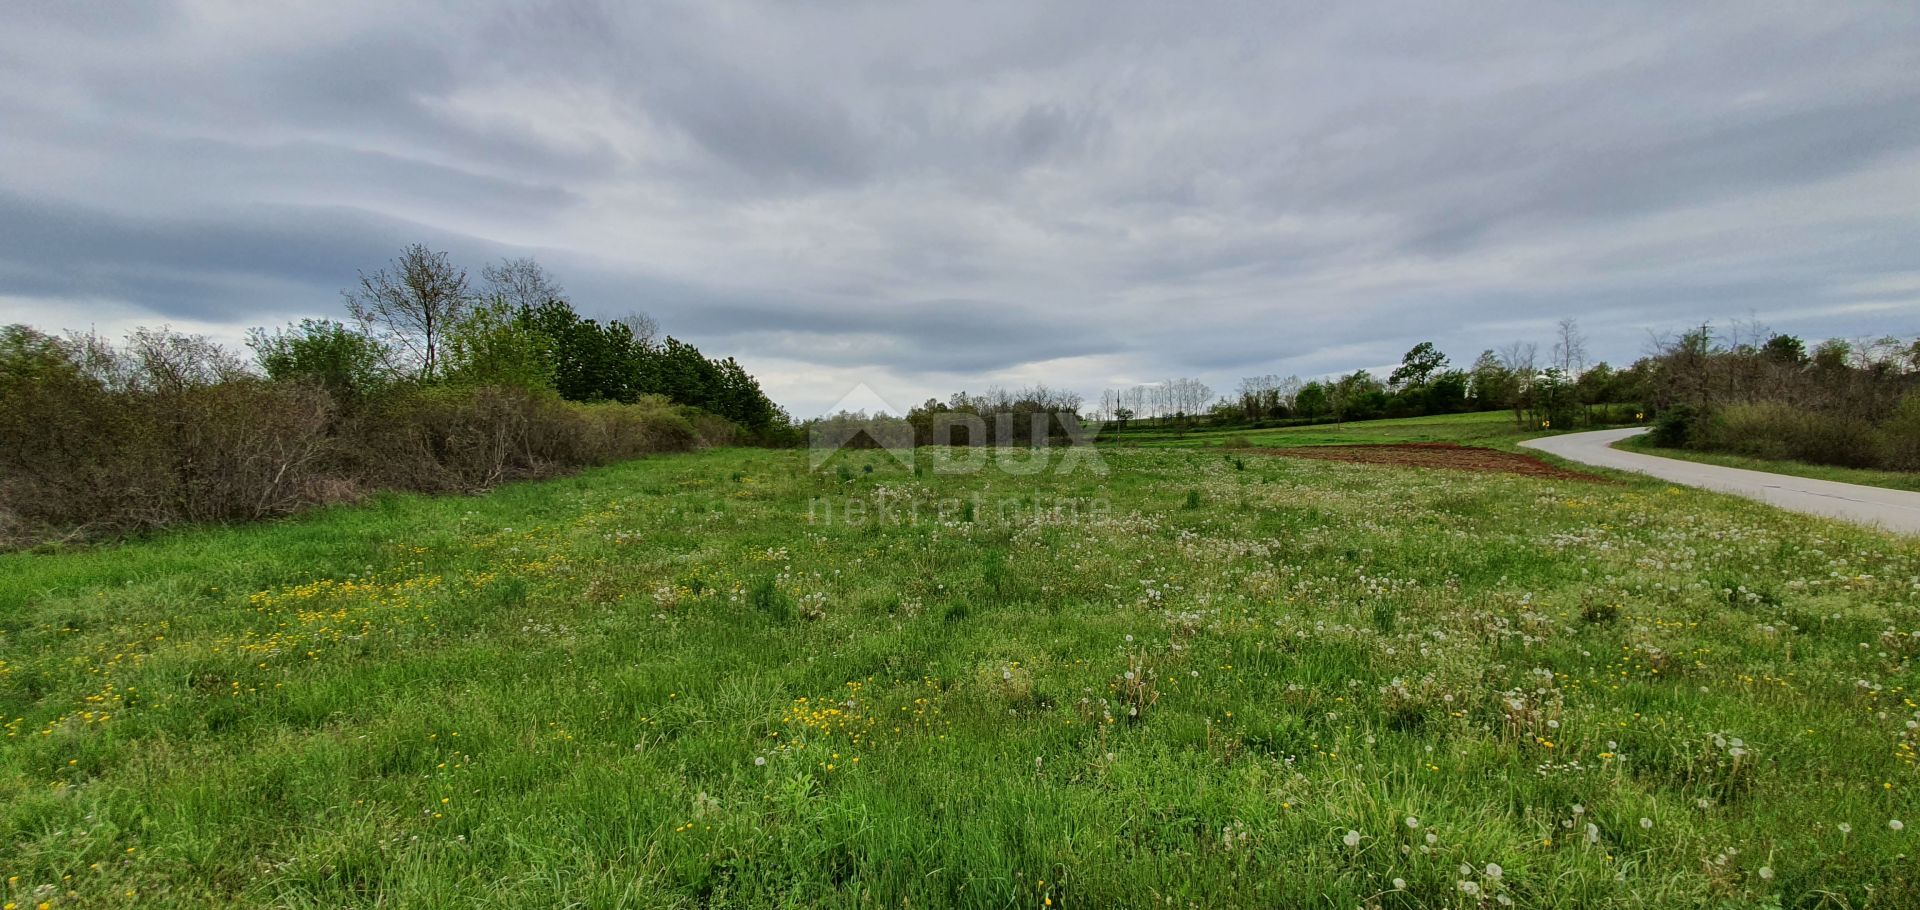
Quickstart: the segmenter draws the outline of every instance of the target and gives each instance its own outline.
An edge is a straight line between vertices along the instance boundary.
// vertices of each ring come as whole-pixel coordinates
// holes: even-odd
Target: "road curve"
[[[1643,428],[1627,428],[1558,435],[1523,441],[1520,445],[1586,465],[1646,474],[1670,482],[1742,496],[1788,510],[1842,520],[1905,534],[1920,534],[1920,493],[1704,464],[1614,449],[1611,444],[1647,431]]]

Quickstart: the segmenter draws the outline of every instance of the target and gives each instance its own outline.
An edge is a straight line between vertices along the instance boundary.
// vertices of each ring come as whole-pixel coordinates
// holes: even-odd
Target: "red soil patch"
[[[1552,479],[1568,479],[1604,482],[1604,478],[1555,466],[1528,455],[1447,443],[1310,446],[1290,448],[1256,448],[1239,450],[1257,454],[1379,465],[1448,469],[1482,472],[1509,473]]]

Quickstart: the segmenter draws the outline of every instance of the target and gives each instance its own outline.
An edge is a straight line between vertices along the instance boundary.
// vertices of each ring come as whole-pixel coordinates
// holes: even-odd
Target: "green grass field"
[[[1509,449],[1514,442],[1543,434],[1538,431],[1522,431],[1509,412],[1477,412],[1471,413],[1313,425],[1256,430],[1202,428],[1184,431],[1146,426],[1131,427],[1123,431],[1105,431],[1097,438],[1100,443],[1121,446],[1158,447],[1195,447],[1218,446],[1233,440],[1245,440],[1262,447],[1399,443],[1449,442]]]
[[[9,907],[1231,907],[1920,906],[1919,771],[1920,550],[1911,542],[1640,479],[1601,483],[1394,469],[1167,448],[1100,448],[1108,473],[913,473],[876,454],[810,473],[804,453],[731,450],[639,461],[475,498],[388,497],[275,525],[197,530],[84,551],[0,556],[0,871]],[[1377,422],[1352,434],[1404,433]]]

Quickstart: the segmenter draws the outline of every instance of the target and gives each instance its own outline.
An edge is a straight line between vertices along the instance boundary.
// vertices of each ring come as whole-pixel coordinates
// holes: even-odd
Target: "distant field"
[[[1108,474],[915,473],[869,452],[814,474],[803,453],[730,450],[644,460],[475,498],[392,496],[275,525],[193,531],[92,551],[0,557],[0,872],[9,903],[58,907],[929,907],[1920,906],[1919,771],[1920,552],[1910,542],[1638,478],[1611,483],[1359,466],[1197,449],[1101,447]],[[1502,439],[1499,414],[1254,434],[1260,443]]]
[[[1098,440],[1116,445],[1197,447],[1220,445],[1229,440],[1244,439],[1263,447],[1388,443],[1447,442],[1505,448],[1518,440],[1542,434],[1538,431],[1520,430],[1510,412],[1478,412],[1437,416],[1366,421],[1259,430],[1233,429],[1198,429],[1184,432],[1149,427],[1104,432]]]

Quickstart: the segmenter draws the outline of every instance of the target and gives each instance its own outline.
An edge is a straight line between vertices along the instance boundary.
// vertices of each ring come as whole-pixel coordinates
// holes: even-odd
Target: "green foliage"
[[[50,539],[98,537],[196,522],[256,520],[362,496],[377,489],[474,490],[654,452],[683,451],[713,440],[665,400],[645,395],[632,404],[574,405],[531,387],[526,352],[541,343],[496,308],[481,308],[442,337],[443,382],[387,382],[367,337],[337,324],[312,322],[253,340],[268,377],[247,373],[235,357],[203,338],[158,330],[137,330],[119,347],[91,335],[57,339],[19,326],[0,330],[0,548]]]
[[[373,337],[335,321],[308,319],[271,333],[257,327],[249,332],[247,343],[253,350],[258,364],[270,379],[279,382],[311,382],[325,389],[344,405],[352,406],[379,392],[391,379],[389,351]]]
[[[1699,412],[1690,405],[1679,404],[1662,411],[1656,416],[1649,434],[1650,440],[1656,445],[1676,448],[1687,446],[1692,438],[1699,419]]]
[[[1436,377],[1446,366],[1448,359],[1431,341],[1422,341],[1404,355],[1402,363],[1391,373],[1387,384],[1395,390],[1403,390],[1426,385]]]
[[[1572,428],[1578,423],[1580,402],[1575,384],[1569,376],[1557,368],[1548,368],[1540,373],[1532,384],[1531,393],[1534,418],[1540,420],[1542,427]]]
[[[453,385],[507,387],[534,390],[553,389],[558,352],[556,340],[524,319],[504,302],[495,301],[472,307],[447,330],[444,374],[445,380]]]
[[[1322,382],[1309,382],[1302,387],[1296,397],[1295,409],[1302,417],[1313,418],[1326,416],[1332,413],[1332,402],[1328,387]]]
[[[1687,438],[1687,444],[1704,449],[1754,457],[1791,460],[1848,467],[1872,467],[1884,464],[1880,434],[1873,425],[1834,414],[1798,409],[1782,403],[1733,404],[1718,410],[1697,426]]]

